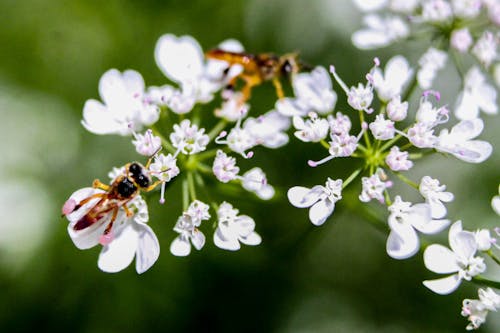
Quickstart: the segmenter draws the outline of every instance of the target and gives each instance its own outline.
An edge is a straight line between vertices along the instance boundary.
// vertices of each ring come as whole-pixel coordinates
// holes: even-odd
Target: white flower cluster
[[[428,176],[423,176],[418,184],[401,173],[411,169],[417,159],[434,152],[449,154],[460,160],[471,163],[482,163],[492,154],[492,146],[487,142],[475,139],[482,131],[485,123],[479,118],[463,119],[449,129],[441,127],[450,120],[450,112],[447,106],[436,106],[432,99],[441,100],[438,91],[425,90],[417,106],[413,108],[404,98],[409,98],[416,85],[409,85],[412,76],[426,76],[430,86],[435,72],[440,66],[428,55],[426,61],[434,63],[434,68],[427,67],[427,73],[415,72],[404,57],[396,56],[389,60],[383,72],[380,68],[379,60],[375,58],[375,65],[366,76],[368,80],[367,84],[360,83],[350,88],[344,83],[332,65],[331,70],[334,77],[346,94],[348,104],[358,112],[361,127],[359,136],[349,136],[353,124],[348,116],[339,112],[333,115],[333,109],[328,113],[309,112],[307,120],[302,119],[306,114],[294,115],[293,124],[297,130],[296,137],[303,142],[321,143],[329,151],[329,156],[319,161],[308,161],[309,166],[314,167],[338,157],[351,157],[361,159],[361,166],[345,179],[328,179],[325,185],[316,185],[311,188],[295,186],[288,190],[288,200],[297,208],[309,208],[309,219],[315,225],[322,225],[333,213],[336,202],[342,198],[342,190],[358,177],[366,173],[361,179],[361,192],[358,199],[365,204],[373,200],[387,206],[389,215],[387,223],[390,231],[387,239],[386,250],[389,256],[396,259],[405,259],[413,256],[421,249],[419,234],[437,234],[447,229],[452,222],[446,218],[448,212],[445,205],[455,198],[439,180]],[[488,253],[496,241],[487,229],[471,232],[462,230],[461,221],[452,224],[449,233],[450,249],[438,244],[431,245],[424,251],[424,261],[427,268],[433,272],[450,275],[441,279],[424,281],[424,285],[436,293],[447,294],[455,290],[462,280],[470,281],[486,270],[486,264],[478,252]],[[400,195],[391,196],[390,189],[397,178],[417,190],[424,202],[418,203],[404,201]],[[469,318],[475,327],[485,318],[484,307],[478,306],[468,307]],[[476,95],[474,99],[476,109],[481,108],[486,100]],[[467,98],[471,98],[472,94],[484,93],[487,87],[479,86]],[[371,122],[366,117],[375,112]],[[402,139],[406,139],[407,143],[399,144]],[[379,101],[375,101],[375,91]],[[496,206],[496,198],[491,205]],[[459,110],[465,106],[459,105]]]

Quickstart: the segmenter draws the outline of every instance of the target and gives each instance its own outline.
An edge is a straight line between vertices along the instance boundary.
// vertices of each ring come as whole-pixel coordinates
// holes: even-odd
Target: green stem
[[[324,139],[320,141],[321,145],[328,150],[330,149],[330,146]]]
[[[363,135],[367,149],[371,149],[371,143],[368,136],[368,132],[366,129],[363,133]],[[364,111],[359,111],[360,121],[361,126],[365,121],[364,118]]]
[[[196,167],[196,169],[203,173],[208,174],[213,174],[213,171],[211,167],[207,165],[202,163],[198,163]]]
[[[390,147],[400,139],[403,137],[401,134],[398,134],[392,139],[388,141],[380,148],[379,152],[383,152],[388,148]]]
[[[401,101],[405,101],[409,99],[413,93],[415,89],[418,85],[417,76],[415,73],[412,78],[412,80],[407,89],[404,95],[402,96]]]
[[[202,161],[204,160],[212,157],[215,156],[218,150],[219,149],[210,149],[212,150],[205,151],[201,153],[195,155],[197,160],[198,161]]]
[[[173,154],[177,151],[176,150],[164,136],[154,127],[152,129],[154,135],[158,136],[161,140],[162,141],[162,145],[166,148],[167,151]]]
[[[343,189],[349,185],[359,174],[362,170],[362,168],[360,168],[356,170],[343,182],[342,186],[342,190]]]
[[[472,278],[472,282],[494,288],[499,289],[500,289],[500,282],[487,279],[479,275]]]
[[[190,196],[192,201],[195,201],[196,199],[196,194],[194,181],[192,172],[188,172],[187,175],[187,181],[188,185],[189,193]]]
[[[188,209],[189,203],[189,196],[188,181],[187,179],[183,179],[182,186],[182,195],[183,211],[185,211]]]
[[[210,141],[214,139],[224,128],[227,124],[227,122],[225,119],[221,119],[210,131],[208,134]]]
[[[486,253],[498,264],[496,265],[500,265],[500,258],[499,258],[490,250],[489,249]]]
[[[393,172],[397,177],[407,184],[413,187],[418,190],[419,189],[419,185],[408,178],[402,174],[398,172]]]

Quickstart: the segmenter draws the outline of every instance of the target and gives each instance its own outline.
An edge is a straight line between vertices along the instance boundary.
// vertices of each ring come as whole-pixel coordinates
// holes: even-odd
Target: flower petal
[[[464,231],[459,231],[450,241],[450,246],[453,251],[459,257],[464,259],[468,259],[472,257],[476,253],[477,249],[477,244],[475,236],[472,232]]]
[[[434,292],[438,294],[444,295],[449,294],[456,290],[461,283],[461,279],[460,279],[457,274],[445,278],[430,280],[423,281],[424,286],[425,286]]]
[[[299,208],[304,208],[309,207],[319,200],[324,191],[322,186],[316,186],[311,189],[304,187],[296,186],[289,189],[287,193],[288,198],[291,204]]]
[[[484,128],[484,122],[479,118],[468,120],[463,120],[458,123],[452,127],[450,134],[454,136],[459,140],[466,141],[474,138],[481,134]]]
[[[205,242],[205,238],[204,234],[200,231],[196,229],[197,230],[194,230],[191,240],[194,247],[198,250],[199,250],[204,247]]]
[[[412,256],[418,252],[419,246],[419,240],[417,234],[411,226],[407,225],[404,227],[398,228],[398,230],[393,229],[390,233],[387,240],[386,246],[386,250],[389,256],[395,259],[406,259]]]
[[[161,36],[156,45],[155,52],[155,59],[159,67],[168,78],[178,83],[194,80],[202,74],[204,69],[203,54],[201,47],[195,39],[189,36],[185,36],[177,37],[171,34]]]
[[[98,266],[103,272],[114,273],[122,270],[129,266],[132,261],[133,261],[135,253],[137,249],[138,241],[138,236],[137,232],[132,225],[128,225],[109,245],[103,247],[98,260]]]
[[[159,242],[155,234],[151,228],[145,224],[139,223],[135,226],[139,229],[138,241],[138,245],[136,255],[136,269],[137,273],[141,274],[148,270],[157,260],[160,253],[160,249]]]
[[[312,206],[309,211],[309,219],[314,225],[319,226],[323,224],[329,216],[333,213],[335,205],[332,201],[325,199],[319,201]]]
[[[441,245],[437,244],[432,244],[425,249],[423,257],[426,268],[436,273],[443,274],[453,273],[459,271],[460,267],[456,264],[456,256],[454,252],[447,248]]]
[[[460,144],[457,149],[453,154],[457,158],[466,162],[473,163],[481,163],[490,157],[492,153],[493,149],[491,144],[485,141],[477,140],[472,140]]]
[[[86,100],[83,111],[83,117],[82,124],[88,131],[98,135],[109,134],[121,134],[127,125],[122,124],[117,121],[114,116],[103,104],[96,100]]]
[[[260,236],[256,232],[252,232],[252,233],[245,237],[240,237],[239,240],[244,244],[253,246],[258,245],[260,244],[262,240]]]
[[[190,254],[191,249],[191,245],[189,241],[185,237],[179,236],[171,243],[170,250],[170,251],[173,255],[178,256],[186,256]]]
[[[240,245],[238,239],[235,237],[230,237],[226,238],[221,232],[219,228],[218,227],[214,234],[213,238],[214,244],[218,247],[222,249],[233,251],[239,250],[240,249]]]

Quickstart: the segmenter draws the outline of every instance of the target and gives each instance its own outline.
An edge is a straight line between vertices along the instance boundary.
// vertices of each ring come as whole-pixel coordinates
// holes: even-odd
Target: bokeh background
[[[82,252],[74,247],[66,232],[67,222],[60,217],[60,206],[74,190],[89,185],[94,178],[104,179],[111,168],[139,158],[127,138],[89,134],[80,124],[82,107],[86,99],[98,97],[97,86],[100,76],[109,68],[134,69],[142,73],[148,85],[159,85],[167,82],[154,63],[153,52],[156,40],[165,33],[193,35],[206,50],[227,38],[238,38],[250,52],[298,52],[310,64],[334,65],[349,84],[361,81],[376,55],[384,62],[396,53],[407,55],[413,64],[427,45],[420,43],[405,44],[378,51],[362,52],[350,45],[350,34],[360,26],[360,15],[348,0],[258,0],[126,1],[0,0],[0,332],[216,332],[462,332],[467,323],[460,315],[462,298],[477,298],[476,286],[464,283],[457,293],[443,298],[422,287],[421,280],[436,277],[425,269],[420,255],[405,261],[391,260],[385,253],[386,235],[374,228],[356,206],[358,185],[339,202],[334,216],[319,229],[308,222],[306,210],[299,210],[287,204],[284,194],[289,186],[322,184],[328,176],[345,177],[352,166],[349,161],[333,161],[312,171],[305,163],[306,159],[323,157],[323,149],[299,142],[279,150],[258,150],[252,162],[261,165],[280,194],[274,200],[263,203],[252,197],[220,193],[209,187],[216,197],[232,202],[241,212],[253,216],[264,242],[259,247],[246,247],[235,253],[219,250],[209,240],[204,249],[185,258],[172,257],[167,248],[176,235],[171,229],[181,211],[179,183],[168,190],[169,204],[161,208],[151,199],[150,223],[160,239],[162,253],[158,262],[146,273],[138,277],[133,266],[118,274],[105,274],[96,267],[98,248]],[[453,220],[461,219],[467,228],[498,225],[498,219],[489,205],[498,188],[500,155],[498,149],[488,161],[478,166],[440,156],[419,162],[411,174],[414,179],[430,173],[457,195],[449,210]],[[255,88],[251,112],[262,113],[272,108],[275,95],[271,85]],[[449,67],[439,78],[445,100],[451,104],[458,88],[456,73]],[[499,117],[487,117],[482,137],[500,146]],[[500,332],[500,316],[492,314],[482,332]],[[338,110],[346,109],[345,97],[335,85],[339,95]],[[491,270],[488,274],[499,279],[499,272]],[[400,191],[412,198],[403,187]],[[242,170],[251,165],[242,163]]]

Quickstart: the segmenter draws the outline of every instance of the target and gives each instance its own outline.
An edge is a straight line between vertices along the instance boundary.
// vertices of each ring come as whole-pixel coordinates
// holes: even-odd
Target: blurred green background
[[[267,172],[269,181],[282,193],[277,199],[263,204],[249,195],[241,198],[221,194],[218,198],[232,202],[243,213],[254,217],[264,243],[232,253],[215,248],[208,233],[206,248],[185,258],[172,257],[167,248],[177,235],[171,230],[181,210],[180,183],[169,188],[167,206],[161,207],[151,200],[150,224],[159,237],[162,253],[156,265],[139,277],[132,266],[118,274],[105,274],[95,266],[100,249],[81,251],[75,248],[66,232],[67,222],[60,217],[60,206],[75,189],[90,185],[94,178],[105,179],[110,168],[139,158],[127,138],[88,134],[79,123],[84,100],[98,97],[97,87],[100,76],[110,68],[139,70],[149,86],[167,82],[153,60],[155,41],[164,33],[193,35],[205,50],[228,38],[238,38],[249,52],[271,51],[281,53],[297,50],[309,64],[334,65],[349,85],[362,80],[375,54],[384,62],[394,53],[403,53],[415,62],[425,45],[410,44],[372,52],[357,51],[350,43],[350,34],[360,26],[360,15],[347,0],[266,0],[124,1],[0,0],[0,185],[0,332],[158,332],[462,332],[467,323],[460,315],[462,298],[477,298],[476,286],[464,283],[458,292],[446,297],[433,294],[421,285],[422,280],[436,277],[425,269],[420,255],[405,261],[391,260],[385,253],[386,237],[350,208],[356,200],[359,184],[339,202],[334,216],[319,229],[308,223],[307,212],[288,205],[283,193],[292,185],[310,186],[323,183],[327,176],[346,177],[351,166],[348,161],[334,161],[311,171],[304,161],[324,156],[322,148],[295,141],[294,145],[276,151],[261,149],[243,170],[256,163]],[[499,225],[489,203],[498,186],[500,156],[497,151],[487,162],[477,166],[442,157],[420,162],[410,175],[417,180],[426,173],[440,179],[457,197],[449,209],[452,219],[462,219],[466,228]],[[273,107],[274,91],[270,84],[255,89],[251,112],[265,112]],[[450,69],[440,77],[445,101],[452,105],[458,87],[455,73]],[[499,146],[499,117],[488,117],[482,137]],[[500,332],[500,317],[492,314],[482,332]],[[345,97],[335,84],[339,97],[338,110],[346,109]],[[489,271],[490,276],[500,277],[499,271]]]

